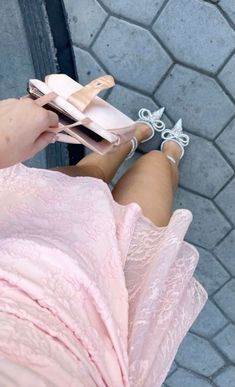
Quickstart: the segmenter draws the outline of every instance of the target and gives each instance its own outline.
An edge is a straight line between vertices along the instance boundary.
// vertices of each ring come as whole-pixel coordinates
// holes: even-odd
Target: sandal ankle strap
[[[138,146],[138,142],[136,138],[137,137],[133,137],[131,140],[131,144],[132,146],[131,150],[127,156],[125,160],[127,160],[133,157]]]

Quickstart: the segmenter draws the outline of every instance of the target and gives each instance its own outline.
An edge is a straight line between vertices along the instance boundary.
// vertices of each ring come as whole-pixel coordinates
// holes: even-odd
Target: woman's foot
[[[150,127],[146,124],[141,122],[139,123],[137,122],[135,134],[136,139],[137,139],[139,145],[142,141],[145,141],[151,134],[152,133]]]
[[[153,113],[146,109],[141,109],[139,113],[140,120],[137,121],[136,128],[135,136],[131,141],[131,150],[126,158],[128,159],[132,157],[139,144],[149,140],[153,137],[156,131],[161,132],[161,136],[163,141],[161,147],[162,152],[166,154],[166,156],[170,161],[178,166],[180,160],[184,154],[184,149],[189,143],[189,136],[183,132],[182,123],[182,119],[178,120],[172,129],[166,129],[164,123],[160,119],[164,111],[164,108],[162,108],[157,111]]]
[[[171,162],[177,166],[179,165],[180,157],[181,159],[181,154],[182,152],[180,147],[179,144],[174,141],[172,141],[168,140],[170,141],[165,142],[162,148],[162,151]]]
[[[189,143],[189,136],[183,132],[182,122],[182,118],[176,122],[176,123],[172,129],[165,129],[161,134],[163,141],[161,145],[161,149],[166,155],[169,160],[178,165],[180,159],[183,157],[184,153],[184,149]]]
[[[144,108],[140,109],[139,113],[138,114],[139,118],[137,122],[142,123],[148,126],[150,130],[150,135],[142,141],[142,143],[146,142],[153,138],[156,132],[161,132],[165,129],[165,125],[161,118],[165,110],[165,108],[163,107],[153,112],[149,110]]]
[[[164,144],[162,148],[162,152],[169,156],[176,161],[176,163],[178,166],[182,151],[181,148],[177,142],[168,140]],[[145,139],[149,137],[150,133],[150,129],[149,126],[143,123],[139,123],[137,126],[136,133],[135,131],[135,136],[138,142],[138,144],[145,140]]]
[[[134,138],[131,141],[131,150],[126,159],[130,159],[133,155],[139,144],[151,140],[154,136],[156,132],[161,132],[165,129],[165,125],[161,118],[164,112],[165,108],[162,108],[152,113],[147,109],[141,109],[138,114],[139,118],[137,122],[136,123],[136,130]]]

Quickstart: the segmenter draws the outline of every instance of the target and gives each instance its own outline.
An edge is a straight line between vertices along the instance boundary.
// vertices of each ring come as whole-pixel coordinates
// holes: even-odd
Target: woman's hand
[[[58,122],[58,116],[54,113],[38,106],[36,102],[28,98],[25,98],[20,100],[14,99],[9,99],[0,101],[0,168],[5,168],[26,160],[32,157],[41,150],[51,143],[59,131]]]

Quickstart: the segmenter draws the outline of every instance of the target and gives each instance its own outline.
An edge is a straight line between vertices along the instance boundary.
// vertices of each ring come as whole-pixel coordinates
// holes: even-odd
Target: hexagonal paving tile
[[[186,208],[192,211],[194,218],[191,226],[187,235],[188,240],[191,242],[206,248],[213,248],[227,233],[231,228],[229,224],[220,212],[216,208],[210,200],[200,197],[197,195],[190,193],[183,189],[178,189],[175,198],[175,208]]]
[[[235,277],[235,230],[232,230],[230,234],[216,247],[215,252],[216,255],[223,264],[231,274]]]
[[[231,367],[226,367],[214,380],[217,386],[220,387],[234,387],[235,385],[235,366],[229,366]]]
[[[92,80],[104,74],[105,74],[105,72],[102,68],[88,52],[79,48],[75,47],[74,48],[74,52],[77,70],[78,70],[79,78],[79,82],[84,85],[88,83]]]
[[[214,197],[216,194],[232,176],[234,172],[233,170],[224,159],[212,143],[197,136],[190,135],[190,143],[189,148],[186,152],[181,164],[180,182],[183,187],[191,189],[210,198]]]
[[[231,20],[235,23],[235,4],[234,0],[220,0],[219,5]]]
[[[142,28],[124,21],[111,17],[107,22],[93,46],[94,51],[110,72],[115,77],[119,80],[149,93],[153,92],[158,82],[168,69],[172,62],[166,53],[160,45],[152,36],[148,31]]]
[[[225,214],[233,223],[235,226],[235,207],[234,203],[235,183],[235,177],[223,190],[216,198],[215,201],[217,204]]]
[[[179,350],[176,356],[176,361],[182,366],[198,373],[205,376],[209,376],[211,375],[224,365],[224,361],[215,349],[210,345],[208,341],[190,333],[189,332],[181,345]]]
[[[235,364],[235,326],[231,324],[230,324],[221,332],[213,339],[219,349],[230,359],[233,364]]]
[[[88,47],[93,40],[95,35],[104,21],[107,16],[107,14],[97,1],[98,0],[82,0],[78,1],[70,0],[64,0],[65,7],[67,14],[69,27],[73,43],[80,45],[84,47]]]
[[[216,137],[234,113],[234,105],[214,79],[190,69],[184,67],[176,64],[173,69],[168,75],[165,80],[158,89],[155,95],[157,102],[166,107],[169,114],[175,120],[180,116],[182,117],[185,127],[196,134],[212,139]]]
[[[228,321],[219,310],[215,305],[215,304],[208,300],[205,306],[197,319],[191,328],[191,332],[198,334],[205,337],[205,338],[209,338],[215,335],[217,331],[218,331],[226,325]]]
[[[176,371],[177,367],[175,363],[176,362],[173,362],[171,367],[168,373],[169,376],[174,372]]]
[[[202,378],[199,377],[191,372],[185,370],[181,368],[179,368],[173,375],[168,378],[166,382],[169,387],[212,387],[210,386],[212,385]]]
[[[235,98],[235,86],[233,81],[234,79],[235,58],[235,53],[224,67],[218,76],[221,81],[234,98]]]
[[[164,2],[164,0],[144,0],[146,1],[140,0],[114,0],[116,1],[110,0],[102,0],[103,4],[109,7],[110,10],[115,13],[126,18],[129,18],[133,20],[147,25],[151,23],[157,13],[160,9]]]
[[[195,273],[198,280],[202,283],[209,295],[213,293],[218,289],[226,282],[229,280],[230,276],[211,253],[199,247],[198,249],[200,256],[199,262]]]
[[[170,50],[178,60],[187,64],[195,65],[205,70],[216,72],[234,48],[235,33],[224,19],[218,9],[200,0],[170,0],[157,20],[153,28],[156,33]]]
[[[234,306],[235,294],[235,279],[231,279],[228,283],[224,285],[224,286],[214,297],[214,299],[219,306],[230,319],[234,322],[235,322],[235,310]]]
[[[224,152],[229,159],[235,168],[235,146],[234,148],[235,140],[235,119],[233,119],[230,123],[216,140],[216,143],[219,148]],[[235,67],[235,62],[234,64],[234,69]]]
[[[150,98],[139,93],[131,90],[125,87],[118,85],[116,85],[112,90],[111,94],[108,96],[107,101],[109,102],[126,114],[134,120],[138,120],[138,111],[142,108],[148,109],[153,112],[159,108],[155,102]],[[143,144],[139,147],[143,152],[147,152],[153,149],[159,149],[160,142],[162,141],[160,136],[157,132],[152,140]],[[172,126],[168,118],[164,114],[162,118],[167,126],[170,127]]]
[[[145,108],[153,111],[159,108],[158,107],[157,104],[149,97],[143,95],[137,92],[131,90],[125,87],[117,85],[112,89],[112,91],[106,100],[126,114],[134,120],[138,120],[138,112],[141,108]]]

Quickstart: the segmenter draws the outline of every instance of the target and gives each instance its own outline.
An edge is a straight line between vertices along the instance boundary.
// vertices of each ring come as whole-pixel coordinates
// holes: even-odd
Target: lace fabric
[[[207,296],[204,290],[193,277],[198,258],[197,250],[183,240],[191,219],[191,213],[186,210],[179,210],[174,213],[168,227],[158,228],[145,218],[137,204],[121,206],[114,201],[106,184],[97,179],[85,177],[73,178],[55,172],[32,169],[19,165],[0,172],[0,200],[1,204],[0,235],[0,385],[26,386],[33,382],[37,386],[113,386],[158,387],[163,383],[181,341],[206,301]]]

